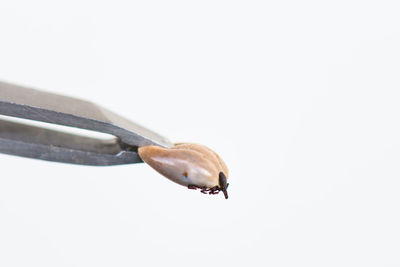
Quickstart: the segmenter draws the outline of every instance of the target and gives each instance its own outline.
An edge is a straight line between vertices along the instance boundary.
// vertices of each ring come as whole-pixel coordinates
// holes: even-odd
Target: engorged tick
[[[200,189],[201,193],[213,195],[222,191],[226,199],[228,199],[227,189],[229,184],[227,183],[228,175],[228,170],[225,164],[219,156],[212,150],[202,145],[187,143],[178,143],[169,148],[165,148],[158,146],[146,146],[138,148],[138,152],[143,161],[145,162],[161,174],[171,180],[190,189]]]

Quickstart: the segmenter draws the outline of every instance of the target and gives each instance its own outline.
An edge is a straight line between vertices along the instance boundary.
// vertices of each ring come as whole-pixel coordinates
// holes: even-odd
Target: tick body
[[[229,184],[227,183],[228,175],[228,170],[225,163],[222,160],[214,151],[202,145],[187,143],[178,143],[170,148],[165,148],[158,146],[149,146],[139,147],[138,152],[143,161],[145,162],[161,174],[171,180],[190,189],[200,189],[202,193],[217,194],[222,190],[227,200],[228,197],[227,188]]]

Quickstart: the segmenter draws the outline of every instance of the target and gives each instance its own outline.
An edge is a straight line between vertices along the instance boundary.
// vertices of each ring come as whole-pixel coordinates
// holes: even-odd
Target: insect
[[[229,185],[227,182],[228,176],[228,170],[225,163],[214,151],[203,145],[188,143],[177,143],[169,148],[165,148],[158,146],[147,146],[139,147],[138,152],[143,161],[145,162],[162,175],[171,180],[190,189],[200,189],[200,192],[206,194],[218,194],[221,190],[227,200],[228,198],[227,189]]]

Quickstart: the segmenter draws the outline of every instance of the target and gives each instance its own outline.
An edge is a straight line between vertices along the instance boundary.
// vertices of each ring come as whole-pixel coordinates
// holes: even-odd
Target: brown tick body
[[[214,151],[202,145],[187,143],[178,143],[170,148],[165,148],[157,146],[149,146],[139,147],[138,152],[143,161],[145,162],[161,174],[171,180],[190,189],[201,189],[201,193],[218,194],[222,190],[227,200],[228,196],[227,189],[229,184],[227,183],[228,175],[228,170],[225,163],[222,160]]]

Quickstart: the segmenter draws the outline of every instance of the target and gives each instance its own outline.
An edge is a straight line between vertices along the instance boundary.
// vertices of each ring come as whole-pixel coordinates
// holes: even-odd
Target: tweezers
[[[102,107],[87,101],[6,83],[0,81],[0,153],[57,162],[85,165],[104,166],[137,163],[142,162],[137,152],[139,146],[156,145],[164,147],[171,147],[171,142],[160,135],[122,117]],[[78,128],[111,135],[111,139],[101,139],[30,124],[18,119],[14,120],[10,117]]]

